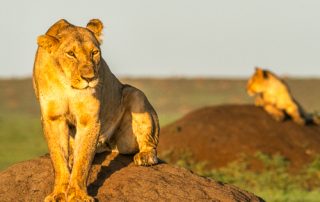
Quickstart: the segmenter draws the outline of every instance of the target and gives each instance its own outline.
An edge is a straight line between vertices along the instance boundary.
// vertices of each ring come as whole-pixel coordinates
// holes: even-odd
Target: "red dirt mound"
[[[234,202],[238,201],[247,202],[251,201],[256,202],[263,201],[262,199],[253,195],[234,186],[221,183],[198,176],[185,169],[176,168],[164,163],[149,167],[135,166],[132,162],[132,156],[125,156],[114,153],[111,154],[104,153],[96,155],[88,182],[88,190],[89,194],[95,197],[97,201],[175,201],[209,201]],[[48,156],[47,156],[17,164],[0,173],[0,202],[23,201],[43,201],[44,197],[52,191],[54,177],[53,176],[53,170]]]
[[[292,169],[300,168],[307,163],[311,161],[316,154],[320,154],[320,127],[311,125],[307,126],[300,126],[289,120],[282,122],[277,122],[270,117],[263,109],[249,105],[226,105],[222,106],[206,107],[195,111],[188,114],[179,120],[165,127],[161,131],[159,149],[160,154],[167,151],[173,151],[173,158],[178,158],[182,151],[190,151],[193,155],[194,159],[198,161],[206,161],[209,167],[222,167],[233,161],[239,159],[239,155],[244,154],[248,156],[252,156],[259,151],[269,154],[280,154],[290,160]]]

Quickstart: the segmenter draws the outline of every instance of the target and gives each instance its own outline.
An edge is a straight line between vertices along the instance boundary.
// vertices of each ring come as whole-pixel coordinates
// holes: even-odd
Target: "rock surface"
[[[320,127],[315,125],[300,126],[289,119],[283,122],[277,122],[261,108],[256,107],[252,105],[222,105],[220,106],[206,107],[193,111],[175,122],[161,129],[160,141],[158,149],[160,154],[164,152],[172,150],[173,152],[172,156],[180,156],[179,152],[186,150],[191,152],[196,161],[203,161],[207,162],[208,167],[217,168],[225,166],[229,163],[240,159],[241,155],[254,156],[258,151],[269,154],[280,154],[290,161],[290,169],[295,170],[299,169],[313,160],[313,158],[320,154]],[[259,167],[257,163],[253,162],[252,168]]]
[[[173,167],[165,163],[161,163],[155,166],[149,167],[142,167],[133,165],[131,156],[118,155],[115,153],[110,154],[104,153],[96,155],[88,182],[88,190],[89,194],[95,197],[97,201],[195,201],[239,201],[243,202],[250,201],[263,201],[262,199],[250,193],[231,185],[225,184],[198,176],[185,169]],[[19,163],[10,167],[6,170],[0,173],[0,198],[2,202],[10,201],[43,201],[44,197],[52,191],[54,176],[49,156],[45,156],[36,159]]]

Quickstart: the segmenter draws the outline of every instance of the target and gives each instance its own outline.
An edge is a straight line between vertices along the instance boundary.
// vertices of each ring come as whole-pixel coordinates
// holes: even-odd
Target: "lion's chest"
[[[100,103],[99,99],[95,95],[95,90],[91,89],[77,90],[69,88],[61,89],[55,89],[55,91],[49,92],[40,96],[40,102],[42,114],[48,118],[53,117],[64,117],[71,123],[75,125],[79,124],[84,124],[91,121],[99,119]]]
[[[85,116],[95,116],[94,118],[99,115],[100,107],[100,102],[99,98],[95,96],[95,90],[93,89],[86,89],[84,90],[71,90],[69,94],[68,92],[68,97],[67,99],[68,103],[69,113],[78,118],[78,117]]]

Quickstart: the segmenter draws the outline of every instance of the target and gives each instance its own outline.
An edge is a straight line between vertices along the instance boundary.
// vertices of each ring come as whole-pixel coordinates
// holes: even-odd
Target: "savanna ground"
[[[268,201],[319,201],[320,195],[320,191],[315,189],[320,183],[315,180],[320,180],[320,159],[315,159],[310,165],[306,165],[300,173],[290,174],[286,168],[289,163],[280,156],[269,156],[266,154],[257,154],[265,165],[263,172],[257,173],[246,169],[246,162],[242,159],[224,168],[209,170],[204,167],[205,162],[197,162],[192,159],[192,154],[186,152],[179,160],[171,163],[180,166],[186,167],[203,176],[212,177],[218,180],[234,184],[240,187],[253,192],[259,195]],[[246,80],[224,79],[121,79],[125,83],[131,84],[143,90],[157,111],[160,119],[161,126],[167,125],[187,113],[202,106],[234,103],[239,104],[251,103],[252,99],[246,95],[245,88],[246,84]],[[9,80],[0,80],[0,171],[15,163],[41,155],[47,152],[47,148],[42,135],[38,104],[33,93],[32,84],[30,79],[13,79]],[[316,86],[320,86],[320,80],[314,79],[289,79],[287,81],[294,95],[309,112],[320,111],[320,92]],[[161,154],[162,157],[169,161],[171,156]]]

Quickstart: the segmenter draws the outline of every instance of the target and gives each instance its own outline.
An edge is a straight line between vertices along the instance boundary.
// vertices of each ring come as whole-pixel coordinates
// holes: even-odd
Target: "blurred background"
[[[51,1],[20,1],[16,0],[6,1],[1,0],[0,15],[1,36],[0,43],[0,167],[1,171],[14,163],[36,157],[47,153],[47,147],[42,135],[39,107],[34,95],[31,79],[34,57],[37,48],[36,39],[38,35],[44,34],[51,25],[63,17],[74,25],[84,26],[91,18],[99,18],[105,24],[102,49],[102,54],[113,72],[121,81],[135,86],[143,90],[155,108],[160,118],[160,123],[163,131],[185,115],[205,106],[227,106],[231,104],[243,105],[254,103],[245,91],[247,79],[253,74],[255,65],[271,70],[283,78],[288,84],[294,96],[308,112],[320,111],[320,92],[316,86],[320,86],[319,56],[320,50],[320,2],[315,0],[278,1],[234,0],[202,0],[198,1],[184,0],[164,0],[160,1],[146,0],[128,1],[130,0],[66,1],[59,0]],[[259,162],[258,169],[249,169],[246,154],[241,154],[241,162],[231,161],[227,166],[194,156],[194,152],[184,147],[177,156],[171,155],[175,145],[169,148],[162,146],[160,156],[171,163],[191,169],[201,175],[232,183],[255,193],[271,201],[317,201],[320,197],[320,191],[316,189],[320,175],[320,162],[318,153],[314,152],[307,162],[298,169],[291,170],[290,161],[302,159],[290,159],[278,150],[254,151]],[[207,154],[215,155],[214,151],[202,151]],[[319,138],[315,136],[313,142],[320,143]],[[194,128],[197,134],[203,133]],[[177,131],[182,130],[177,124]],[[307,144],[304,151],[309,150]]]

